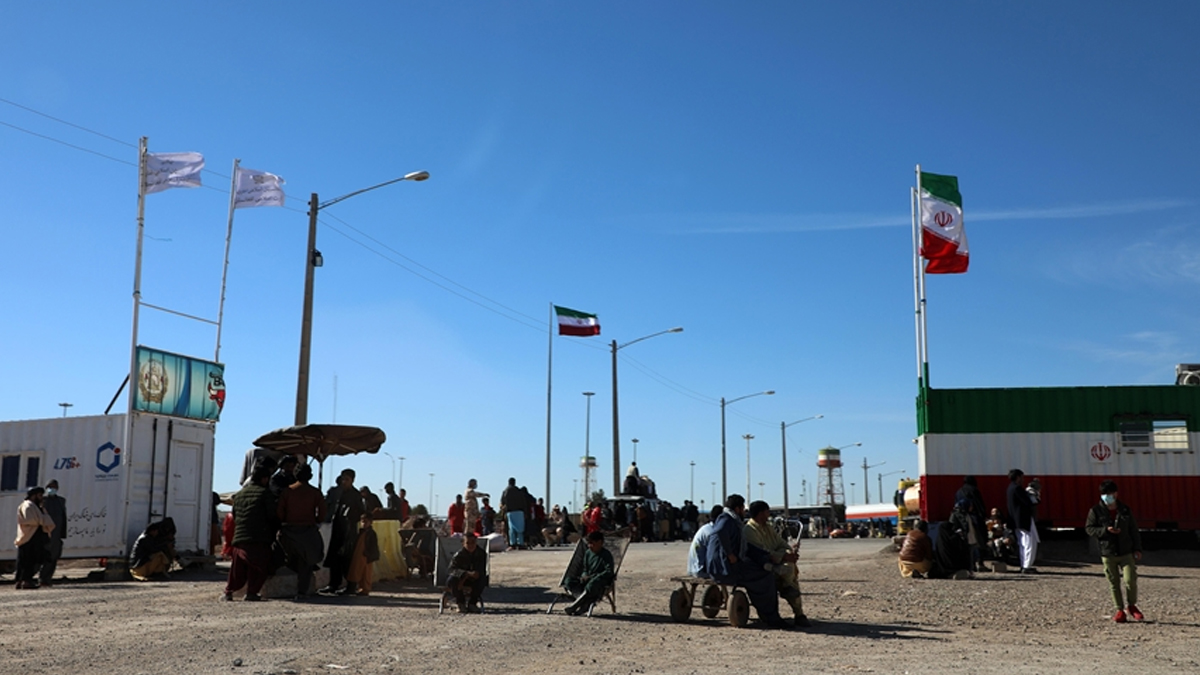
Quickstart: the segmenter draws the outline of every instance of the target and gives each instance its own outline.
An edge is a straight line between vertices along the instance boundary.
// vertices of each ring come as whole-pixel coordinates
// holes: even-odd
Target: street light
[[[590,482],[590,469],[592,465],[590,453],[590,405],[591,397],[594,396],[594,392],[582,392],[586,399],[585,447],[584,472],[585,470],[584,489],[586,491]]]
[[[639,439],[633,438],[631,441],[633,445],[633,463],[636,464],[637,458],[637,444],[639,443]]]
[[[783,480],[784,508],[784,512],[785,518],[790,516],[788,501],[788,475],[786,455],[786,430],[788,427],[808,421],[823,418],[823,414],[816,415],[789,423],[785,423],[781,422],[781,429],[783,472],[782,476]]]
[[[58,404],[59,406],[63,408],[63,415],[64,419],[67,416],[68,408],[73,407],[73,403],[63,402]]]
[[[888,476],[898,474],[905,473],[905,470],[899,470],[886,473],[878,473],[877,476],[879,484],[879,491],[880,499],[883,499],[884,492],[882,486],[882,478]]]
[[[377,185],[356,191],[321,203],[317,193],[312,193],[309,208],[309,222],[308,243],[306,251],[305,282],[295,416],[295,426],[307,424],[309,373],[311,345],[314,269],[323,265],[323,258],[316,248],[317,218],[320,210],[354,196],[382,187],[403,181],[421,182],[429,178],[428,171],[417,171]]]
[[[429,502],[431,506],[431,510],[428,515],[432,518],[437,509],[433,506],[434,492],[433,494],[434,478],[435,473],[429,473],[430,481],[429,498]]]
[[[750,441],[756,438],[751,434],[747,433],[741,437],[746,441],[747,474],[747,484],[746,497],[751,498],[751,485],[750,472],[751,468],[750,455]]]
[[[631,341],[620,346],[615,339],[611,342],[612,366],[612,389],[613,403],[612,407],[613,427],[612,439],[613,443],[613,495],[620,495],[620,452],[619,429],[618,387],[617,368],[617,354],[619,350],[648,339],[669,333],[679,333],[683,331],[683,327],[676,327],[652,334]]]
[[[403,487],[403,463],[406,458],[403,456],[398,456],[399,464],[399,472],[396,486],[397,494]]]
[[[864,456],[862,467],[864,471],[864,504],[870,504],[869,493],[869,486],[868,469],[877,467],[886,464],[886,461],[881,462],[873,465],[869,465],[866,457]],[[882,488],[880,491],[880,497],[882,500]]]
[[[711,495],[712,501],[711,503],[715,506],[717,502],[715,498],[715,481],[711,481],[711,485],[712,493]]]
[[[723,397],[720,399],[721,419],[721,453],[722,475],[722,486],[723,498],[728,496],[727,484],[726,443],[726,425],[725,406],[744,399],[762,395],[775,395],[775,390],[768,390],[735,398],[728,401]]]
[[[759,480],[758,484],[760,487],[760,500],[764,500],[764,490],[765,482]]]
[[[694,472],[695,462],[691,460],[690,465],[691,468],[690,473],[690,496],[689,501],[695,502],[694,493]]]
[[[393,478],[395,478],[396,472],[396,458],[386,451],[382,451],[384,455],[386,455],[392,461],[392,465],[393,469],[392,474]]]

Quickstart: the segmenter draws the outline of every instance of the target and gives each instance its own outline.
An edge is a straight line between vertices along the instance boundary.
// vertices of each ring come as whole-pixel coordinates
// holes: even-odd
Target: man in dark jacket
[[[1113,620],[1119,623],[1127,622],[1127,617],[1140,622],[1145,618],[1137,606],[1137,561],[1141,560],[1142,550],[1139,530],[1130,508],[1118,499],[1118,491],[1116,483],[1110,479],[1100,483],[1101,501],[1090,510],[1085,525],[1088,535],[1098,539],[1101,557],[1116,609]],[[1122,571],[1128,600],[1127,608],[1123,603],[1121,583]]]
[[[501,496],[501,504],[506,517],[508,546],[513,547],[523,547],[525,543],[525,515],[527,508],[527,504],[524,493],[521,488],[517,487],[515,479],[510,477],[508,483]]]
[[[1024,485],[1024,473],[1019,469],[1013,469],[1008,474],[1010,482],[1007,491],[1007,505],[1010,519],[1013,529],[1017,534],[1021,574],[1034,574],[1038,571],[1032,566],[1036,557],[1039,538],[1033,515],[1034,505]]]
[[[788,624],[780,617],[773,573],[766,568],[770,561],[768,553],[746,542],[743,533],[744,526],[743,519],[746,510],[744,497],[733,493],[726,500],[725,509],[718,517],[707,545],[704,569],[713,579],[721,583],[738,585],[744,588],[760,619],[773,628],[789,628]]]
[[[245,586],[247,602],[263,600],[259,594],[270,572],[271,548],[277,527],[275,499],[268,487],[272,472],[263,466],[254,470],[249,481],[233,498],[234,536],[232,540],[232,561],[223,600],[232,600],[232,594]]]
[[[336,593],[342,595],[354,595],[357,591],[356,584],[348,581],[345,588],[340,588],[349,570],[353,553],[357,543],[360,522],[365,510],[361,494],[353,484],[357,474],[351,469],[344,469],[339,476],[338,483],[341,488],[331,521],[332,527],[324,564],[329,570],[329,584],[318,591],[322,593]]]
[[[61,558],[63,549],[63,540],[67,535],[67,511],[64,498],[58,494],[59,485],[57,480],[52,480],[47,483],[42,505],[42,509],[55,525],[54,529],[49,533],[49,539],[46,552],[39,575],[42,586],[50,586],[57,566],[57,562]]]

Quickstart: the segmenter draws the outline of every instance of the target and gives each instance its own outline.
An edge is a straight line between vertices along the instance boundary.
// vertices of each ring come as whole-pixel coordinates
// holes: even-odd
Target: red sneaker
[[[1128,611],[1129,617],[1136,621],[1140,622],[1144,620],[1144,616],[1137,606],[1132,604],[1127,607]]]
[[[1126,614],[1124,610],[1118,610],[1113,617],[1113,621],[1119,623],[1123,623],[1127,622]]]

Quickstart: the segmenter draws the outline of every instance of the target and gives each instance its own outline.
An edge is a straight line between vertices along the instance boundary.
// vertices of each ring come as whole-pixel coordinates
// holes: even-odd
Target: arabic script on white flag
[[[238,168],[235,183],[234,208],[241,208],[275,206],[284,207],[285,196],[282,186],[285,182],[281,177],[267,172]]]
[[[177,187],[201,187],[201,172],[204,167],[204,158],[199,152],[181,152],[179,153],[147,153],[144,181],[144,193],[149,194]]]

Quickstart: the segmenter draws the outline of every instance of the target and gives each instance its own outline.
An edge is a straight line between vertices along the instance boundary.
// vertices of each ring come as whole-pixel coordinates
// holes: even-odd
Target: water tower
[[[583,471],[583,477],[582,486],[583,490],[582,495],[581,504],[586,506],[589,502],[594,489],[595,475],[594,470],[598,467],[595,456],[586,455],[581,457],[580,462],[580,466]]]
[[[832,446],[818,450],[818,500],[821,505],[845,505],[844,487],[842,473],[841,450]]]

